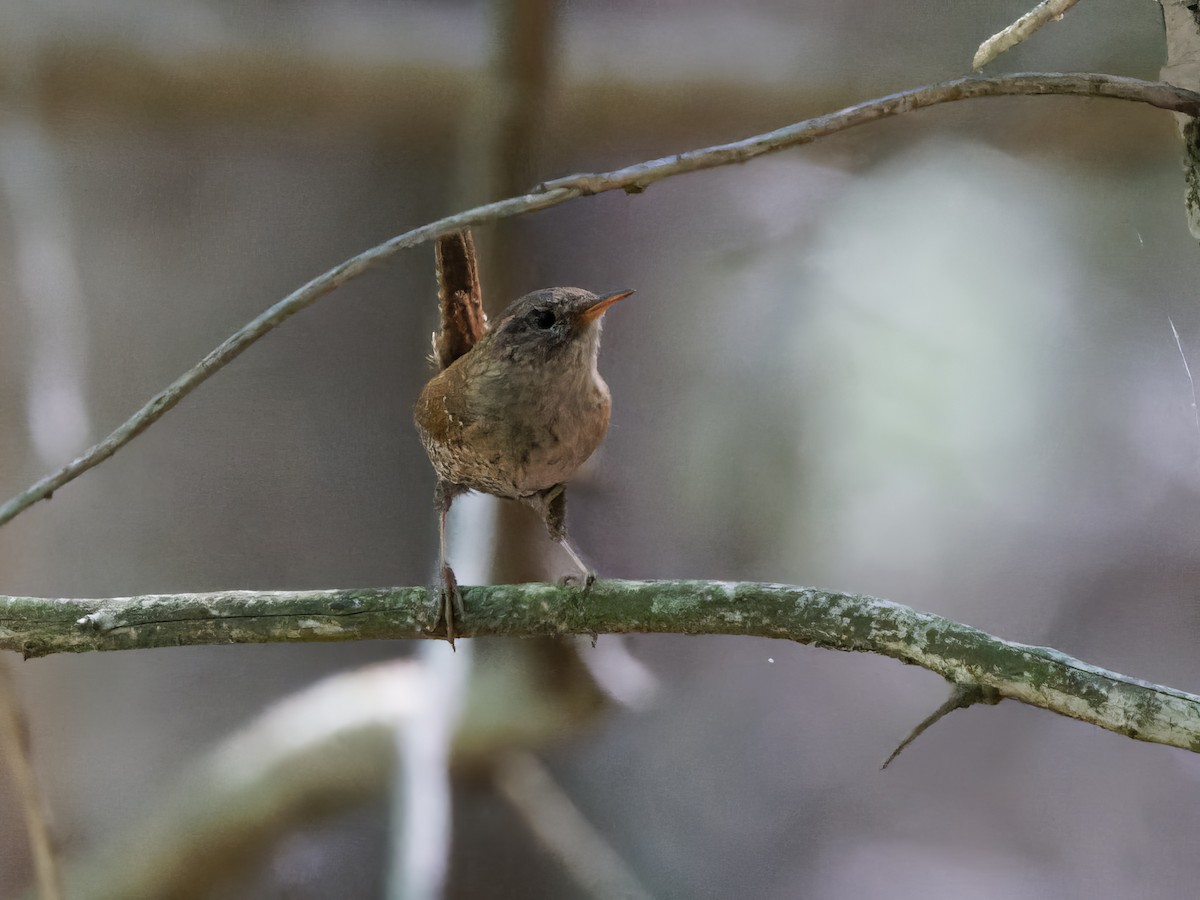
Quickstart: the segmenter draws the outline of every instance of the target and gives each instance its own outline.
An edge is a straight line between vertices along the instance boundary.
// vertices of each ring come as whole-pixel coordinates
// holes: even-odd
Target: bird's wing
[[[426,386],[419,396],[414,412],[415,419],[419,427],[441,443],[473,446],[496,431],[496,416],[479,405],[478,393],[467,388],[469,377],[464,364],[460,363],[436,375]]]

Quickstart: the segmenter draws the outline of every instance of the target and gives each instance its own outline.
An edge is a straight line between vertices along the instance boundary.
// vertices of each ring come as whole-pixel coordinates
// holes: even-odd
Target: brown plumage
[[[445,516],[455,496],[471,489],[524,502],[539,512],[552,538],[563,545],[590,584],[591,575],[568,542],[565,525],[565,484],[600,444],[608,427],[611,407],[610,393],[597,368],[602,316],[610,305],[632,293],[627,290],[601,296],[577,288],[557,287],[533,292],[512,303],[493,326],[428,382],[414,407],[414,421],[438,479],[436,501],[440,511],[443,591],[442,606],[449,639],[453,642],[455,607],[460,603],[456,581],[445,557]],[[459,337],[435,340],[435,355],[441,361],[466,343]],[[446,292],[443,286],[443,333],[448,320],[454,328],[471,317],[445,315]]]
[[[439,292],[440,328],[434,339],[433,360],[439,369],[445,369],[474,346],[487,330],[473,239],[469,230],[461,230],[438,238],[435,244],[435,253]]]

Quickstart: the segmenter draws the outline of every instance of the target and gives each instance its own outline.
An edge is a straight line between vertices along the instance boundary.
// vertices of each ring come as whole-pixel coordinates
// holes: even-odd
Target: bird
[[[490,328],[484,321],[473,344],[427,381],[414,406],[414,423],[436,475],[435,506],[438,510],[441,590],[438,620],[445,619],[447,638],[453,646],[456,616],[461,614],[461,594],[446,555],[446,518],[454,498],[471,490],[526,503],[540,515],[550,537],[562,546],[581,573],[586,589],[595,578],[568,539],[566,520],[566,483],[601,444],[611,419],[611,393],[597,367],[603,316],[612,305],[634,293],[629,289],[600,294],[573,287],[552,287],[528,293],[510,304]],[[435,338],[435,357],[442,349]]]

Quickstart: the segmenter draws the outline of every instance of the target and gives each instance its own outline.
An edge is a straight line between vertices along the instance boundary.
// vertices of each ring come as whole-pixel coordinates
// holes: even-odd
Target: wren
[[[426,383],[416,403],[413,419],[438,479],[434,498],[439,514],[441,609],[450,642],[454,642],[456,612],[461,611],[461,599],[454,574],[446,559],[446,517],[455,496],[473,490],[523,502],[539,513],[551,538],[564,548],[589,586],[594,578],[568,540],[565,518],[567,482],[597,448],[608,430],[612,396],[597,369],[602,317],[611,305],[635,292],[629,289],[600,296],[578,288],[558,287],[531,292],[512,303],[474,345]]]

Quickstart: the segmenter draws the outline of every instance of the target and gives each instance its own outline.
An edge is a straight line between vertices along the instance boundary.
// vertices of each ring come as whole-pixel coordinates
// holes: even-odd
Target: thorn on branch
[[[881,766],[881,771],[885,770],[896,757],[919,736],[932,725],[951,712],[978,704],[996,705],[1003,698],[997,689],[974,684],[963,685],[955,683],[949,698],[931,714],[915,727],[894,750]]]
[[[591,196],[613,188],[604,186],[600,176],[593,174],[584,175],[580,174],[562,177],[539,183],[532,189],[531,194],[540,194],[562,189],[578,191],[580,196]]]

